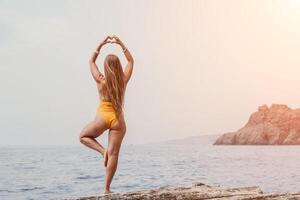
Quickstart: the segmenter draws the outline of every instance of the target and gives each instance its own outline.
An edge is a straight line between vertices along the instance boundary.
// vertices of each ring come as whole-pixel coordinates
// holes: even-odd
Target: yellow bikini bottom
[[[111,102],[109,101],[100,101],[98,106],[97,109],[97,113],[101,116],[102,116],[104,120],[110,129],[117,121],[117,118],[115,112],[115,111]]]

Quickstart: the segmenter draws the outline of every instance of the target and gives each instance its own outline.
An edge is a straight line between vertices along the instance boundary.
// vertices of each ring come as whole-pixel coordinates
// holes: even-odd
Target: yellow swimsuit
[[[110,129],[117,121],[117,120],[116,116],[115,111],[111,102],[109,101],[105,101],[101,100],[97,108],[97,113],[101,116],[102,116],[104,120]]]

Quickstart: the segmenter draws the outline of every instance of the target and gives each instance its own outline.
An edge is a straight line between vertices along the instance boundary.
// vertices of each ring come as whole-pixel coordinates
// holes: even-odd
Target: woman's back
[[[99,82],[97,82],[97,87],[99,96],[99,100],[102,101],[102,100],[105,101],[111,101],[109,97],[106,85],[106,79],[104,75],[101,75],[100,78],[101,81]],[[127,83],[124,78],[124,84],[125,88],[124,89],[124,94],[126,89]]]

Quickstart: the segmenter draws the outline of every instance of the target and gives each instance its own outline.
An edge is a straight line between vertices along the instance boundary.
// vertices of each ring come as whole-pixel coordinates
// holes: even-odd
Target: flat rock
[[[190,186],[171,186],[161,187],[156,189],[144,190],[133,192],[115,193],[98,195],[82,197],[66,198],[63,200],[129,200],[201,200],[203,199],[224,200],[276,200],[287,199],[300,200],[300,193],[285,193],[283,194],[263,193],[259,187],[255,186],[226,188],[227,187],[214,186],[199,182],[195,182]]]

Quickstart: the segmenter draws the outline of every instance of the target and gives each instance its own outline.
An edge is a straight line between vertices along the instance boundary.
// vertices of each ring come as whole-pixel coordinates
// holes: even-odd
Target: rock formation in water
[[[279,104],[272,104],[270,107],[263,105],[257,108],[259,110],[251,115],[249,120],[245,126],[235,132],[226,133],[221,136],[216,140],[214,144],[219,145],[291,145],[300,144],[300,109],[292,109],[285,105]]]
[[[198,182],[194,182],[191,186],[176,186],[178,187],[169,186],[163,187],[156,189],[145,190],[133,192],[119,193],[115,193],[99,195],[82,197],[67,198],[64,200],[130,200],[202,200],[206,199],[215,200],[280,200],[293,200],[300,199],[300,193],[285,193],[281,194],[267,193],[263,193],[260,188],[256,186],[246,187],[226,188],[218,186],[213,186]]]

